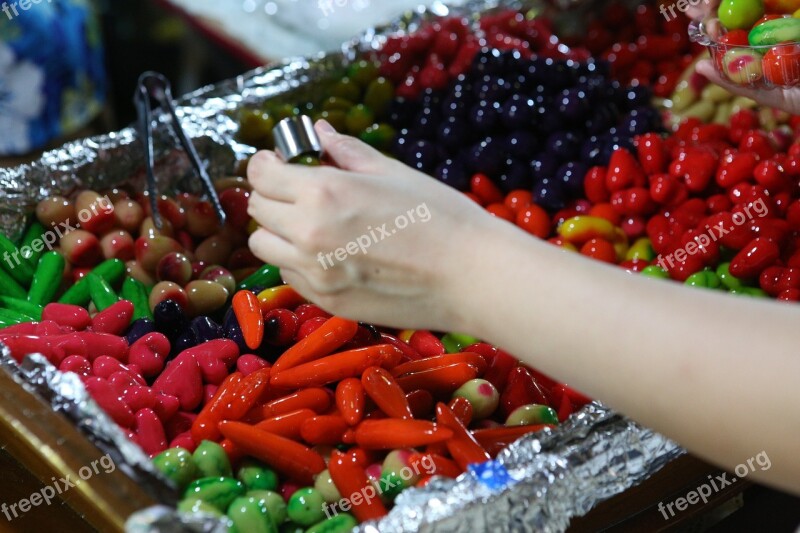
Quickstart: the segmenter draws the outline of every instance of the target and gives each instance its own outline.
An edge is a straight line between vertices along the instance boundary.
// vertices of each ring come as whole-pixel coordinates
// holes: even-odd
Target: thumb
[[[325,152],[333,161],[338,168],[354,172],[374,174],[383,173],[391,160],[367,144],[353,137],[340,134],[325,120],[320,120],[314,125]]]

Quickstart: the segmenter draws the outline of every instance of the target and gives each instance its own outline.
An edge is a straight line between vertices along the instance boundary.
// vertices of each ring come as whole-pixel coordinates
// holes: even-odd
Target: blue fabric
[[[499,463],[493,460],[482,463],[468,465],[468,469],[479,481],[490,489],[495,490],[499,490],[511,484],[516,483],[516,480],[510,476],[509,472]]]
[[[73,133],[91,121],[101,110],[105,101],[106,83],[103,51],[99,26],[90,0],[0,0],[0,156],[22,154],[41,147],[54,139]]]

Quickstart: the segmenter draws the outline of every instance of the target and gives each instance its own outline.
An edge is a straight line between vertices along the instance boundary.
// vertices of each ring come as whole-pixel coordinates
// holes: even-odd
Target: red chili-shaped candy
[[[738,252],[731,261],[729,268],[730,274],[738,278],[751,278],[757,276],[766,268],[775,264],[780,257],[780,250],[777,244],[769,240],[761,238],[756,238]]]
[[[135,431],[135,435],[134,439],[145,452],[152,457],[163,451],[167,448],[167,442],[163,426],[155,412],[151,409],[142,409],[136,413]]]
[[[464,352],[457,352],[459,353],[437,355],[401,364],[393,368],[391,372],[393,376],[400,376],[416,372],[452,365],[458,363],[467,363],[478,369],[479,374],[484,372],[487,368],[486,359],[476,353]]]
[[[203,385],[201,372],[196,359],[187,349],[169,363],[153,384],[153,389],[159,391],[176,396],[180,400],[181,410],[191,411],[198,407],[203,399]]]
[[[356,462],[352,456],[333,450],[328,466],[331,478],[339,492],[344,495],[362,495],[362,498],[352,498],[351,501],[353,513],[360,522],[380,518],[387,514],[385,506],[362,466]]]
[[[54,322],[61,326],[67,327],[77,331],[81,331],[87,328],[93,322],[88,312],[84,307],[58,303],[50,303],[43,308],[42,315],[42,320],[49,320]]]
[[[428,417],[432,413],[434,405],[434,400],[432,395],[429,391],[421,389],[417,389],[406,394],[406,398],[408,402],[414,417],[419,419]]]
[[[149,378],[157,375],[163,370],[166,359],[170,351],[170,344],[168,339],[162,334],[158,332],[152,332],[146,334],[135,342],[130,348],[127,362],[138,366],[141,370],[143,376]]]
[[[518,364],[517,360],[506,352],[498,349],[495,356],[492,360],[489,367],[483,377],[485,379],[493,384],[497,390],[504,390],[511,371]]]
[[[466,363],[457,363],[451,365],[424,370],[402,376],[397,378],[397,382],[405,391],[409,391],[417,389],[428,389],[437,394],[447,394],[451,393],[466,382],[478,376],[478,369],[470,364]]]
[[[337,408],[346,422],[351,426],[355,426],[363,419],[365,412],[366,395],[361,380],[354,378],[346,378],[337,385],[335,393],[335,400]]]
[[[500,397],[500,410],[503,417],[507,417],[512,412],[520,406],[531,404],[549,405],[550,401],[548,395],[531,374],[528,370],[522,367],[516,367],[510,372],[507,386],[503,391]]]
[[[94,316],[92,320],[92,330],[98,333],[105,333],[115,335],[120,335],[126,330],[130,323],[134,310],[133,304],[127,300],[120,300]]]
[[[464,471],[456,462],[441,455],[433,453],[414,453],[409,456],[409,465],[416,471],[423,472],[430,475],[438,475],[451,478],[457,478]]]
[[[457,418],[461,421],[464,426],[469,426],[472,421],[473,415],[473,408],[471,403],[465,397],[457,396],[452,399],[448,404],[448,406],[453,412]]]
[[[218,441],[221,436],[217,426],[222,419],[222,414],[227,408],[228,403],[232,400],[238,389],[238,386],[242,379],[242,375],[238,372],[234,372],[227,377],[218,388],[213,398],[205,404],[203,408],[197,416],[191,426],[191,433],[196,442],[200,442],[206,440]]]
[[[307,388],[271,401],[262,406],[257,406],[250,411],[244,419],[248,421],[258,421],[288,413],[300,409],[309,409],[318,414],[324,413],[331,407],[331,393],[326,389],[314,387]]]
[[[254,426],[260,429],[293,440],[298,441],[302,439],[301,429],[305,421],[317,415],[312,410],[306,408],[282,414],[259,422]]]

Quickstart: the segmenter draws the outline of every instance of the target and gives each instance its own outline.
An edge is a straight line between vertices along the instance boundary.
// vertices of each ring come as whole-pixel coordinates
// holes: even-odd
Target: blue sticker
[[[472,464],[468,466],[468,470],[484,485],[493,490],[497,490],[502,489],[516,482],[516,481],[502,465],[496,461],[491,460],[486,462],[477,464]]]

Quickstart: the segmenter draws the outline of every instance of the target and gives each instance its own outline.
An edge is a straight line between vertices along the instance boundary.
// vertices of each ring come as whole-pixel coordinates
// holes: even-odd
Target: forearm
[[[474,266],[466,272],[460,267],[460,294],[468,295],[461,304],[464,329],[503,347],[529,363],[677,441],[694,452],[730,468],[764,450],[775,465],[769,470],[752,475],[800,494],[800,463],[795,456],[800,437],[800,414],[791,407],[800,403],[797,381],[800,371],[797,326],[800,321],[800,308],[784,304],[732,297],[633,275],[538,242],[510,227],[497,229],[483,247],[467,261]],[[480,275],[503,271],[503,277],[491,277],[491,284],[480,283]]]

